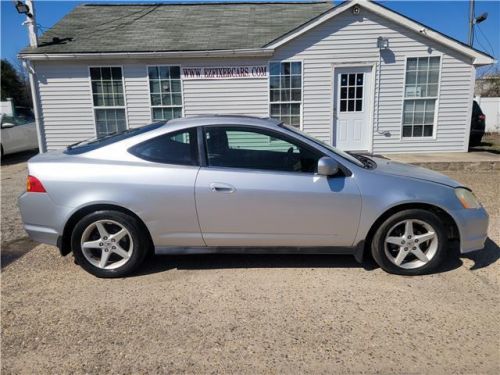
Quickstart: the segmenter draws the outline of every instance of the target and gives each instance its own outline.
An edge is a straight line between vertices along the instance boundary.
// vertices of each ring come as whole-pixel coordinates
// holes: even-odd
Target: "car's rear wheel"
[[[447,235],[444,225],[437,215],[429,211],[421,209],[411,209],[398,212],[392,215],[381,224],[375,233],[372,243],[372,255],[379,266],[387,272],[402,275],[419,275],[429,273],[435,270],[443,260],[445,254],[447,242]]]
[[[121,212],[105,210],[92,213],[82,218],[76,225],[72,234],[72,247],[75,259],[80,266],[95,276],[104,278],[123,277],[137,269],[143,261],[148,249],[148,241],[136,219]]]

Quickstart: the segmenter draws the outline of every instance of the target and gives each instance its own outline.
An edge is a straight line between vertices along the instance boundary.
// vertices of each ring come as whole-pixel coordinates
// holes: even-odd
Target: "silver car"
[[[100,277],[119,277],[129,274],[138,268],[148,253],[177,254],[223,252],[259,252],[352,254],[360,261],[370,253],[382,269],[394,274],[417,275],[434,271],[446,255],[451,240],[458,241],[462,253],[483,248],[487,235],[488,215],[471,191],[454,180],[433,171],[380,158],[344,153],[298,130],[274,120],[239,116],[202,116],[171,120],[72,145],[64,150],[38,155],[29,161],[27,191],[18,199],[25,229],[33,240],[58,246],[63,255],[72,252],[78,264],[93,275]]]

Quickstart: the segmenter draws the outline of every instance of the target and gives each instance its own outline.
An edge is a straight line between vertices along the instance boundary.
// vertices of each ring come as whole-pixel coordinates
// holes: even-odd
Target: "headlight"
[[[474,194],[470,190],[463,188],[455,188],[455,193],[460,202],[464,208],[469,209],[476,209],[481,207],[481,204]]]

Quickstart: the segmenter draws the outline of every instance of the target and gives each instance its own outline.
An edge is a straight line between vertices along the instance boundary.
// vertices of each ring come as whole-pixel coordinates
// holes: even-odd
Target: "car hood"
[[[463,185],[443,174],[418,166],[394,161],[382,158],[373,157],[372,159],[377,163],[377,167],[374,171],[377,173],[391,175],[399,176],[423,180],[449,186],[453,188],[463,186]]]

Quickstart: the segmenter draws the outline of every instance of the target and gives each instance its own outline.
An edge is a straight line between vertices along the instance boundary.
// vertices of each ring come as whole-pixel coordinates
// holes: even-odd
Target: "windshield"
[[[315,143],[320,145],[325,148],[333,152],[343,158],[361,167],[364,167],[364,163],[353,156],[328,144],[318,139],[313,137],[302,131],[296,128],[283,124],[282,126],[291,131],[302,136]]]
[[[158,122],[155,123],[136,128],[129,129],[119,132],[112,133],[107,135],[92,138],[75,143],[67,147],[65,153],[70,154],[78,154],[94,150],[123,140],[158,128],[165,124],[165,122]]]

